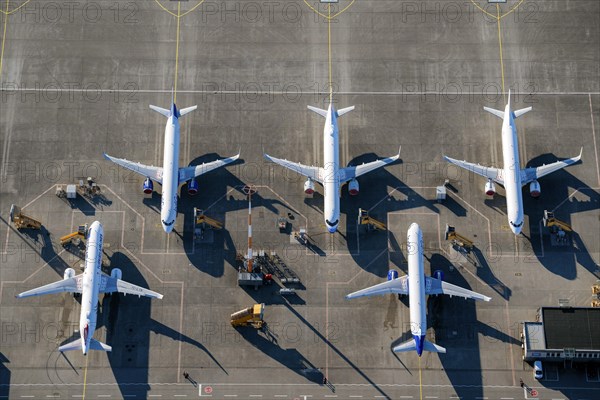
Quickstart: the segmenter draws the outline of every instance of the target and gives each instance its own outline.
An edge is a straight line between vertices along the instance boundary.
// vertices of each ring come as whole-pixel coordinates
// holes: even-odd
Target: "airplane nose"
[[[167,226],[167,225],[163,223],[163,228],[166,233],[171,233],[173,229],[173,225]]]
[[[329,234],[330,233],[335,233],[337,230],[337,226],[335,227],[328,227]]]

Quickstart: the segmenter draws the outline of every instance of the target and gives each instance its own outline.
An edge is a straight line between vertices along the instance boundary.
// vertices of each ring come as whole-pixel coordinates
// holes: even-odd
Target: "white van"
[[[539,361],[535,361],[533,365],[533,370],[534,378],[538,380],[542,378],[543,376],[543,369],[542,362],[538,360]]]

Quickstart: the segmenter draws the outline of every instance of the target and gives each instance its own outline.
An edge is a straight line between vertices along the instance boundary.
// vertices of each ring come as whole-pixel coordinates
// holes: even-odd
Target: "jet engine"
[[[309,177],[304,184],[304,191],[307,195],[311,195],[314,193],[315,189],[314,183]]]
[[[355,179],[353,179],[349,182],[348,187],[349,194],[353,196],[358,195],[359,191],[359,184],[357,180]]]
[[[530,191],[530,195],[534,198],[538,198],[540,196],[541,192],[541,187],[538,181],[536,180],[535,180],[531,182],[529,187]]]
[[[152,194],[153,190],[153,184],[152,180],[149,179],[151,178],[146,178],[146,179],[143,184],[143,192],[146,194]]]
[[[64,272],[63,278],[64,280],[69,279],[75,276],[76,274],[75,270],[72,268],[67,268]]]
[[[496,192],[495,184],[490,180],[485,184],[485,194],[489,196],[493,196]]]
[[[198,181],[197,183],[196,179],[191,179],[188,183],[188,194],[193,196],[194,194],[195,196],[198,192]]]
[[[443,281],[444,279],[444,275],[443,271],[439,270],[435,270],[433,274],[433,277],[436,279]]]
[[[111,276],[112,278],[121,279],[122,277],[122,271],[118,268],[113,268],[111,272]]]
[[[398,278],[399,274],[398,275],[398,271],[394,270],[389,270],[387,276],[387,280],[390,281]]]

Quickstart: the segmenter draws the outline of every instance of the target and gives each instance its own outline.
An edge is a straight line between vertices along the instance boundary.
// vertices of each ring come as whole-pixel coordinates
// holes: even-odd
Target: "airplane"
[[[482,176],[488,179],[484,189],[487,196],[493,196],[496,191],[494,181],[505,188],[507,207],[507,215],[510,228],[515,235],[520,234],[524,221],[523,201],[521,188],[529,183],[530,195],[535,198],[540,197],[541,189],[538,179],[544,176],[578,162],[581,158],[583,147],[578,156],[538,167],[521,169],[519,161],[519,154],[517,134],[515,119],[532,110],[532,106],[512,112],[511,107],[511,94],[509,90],[507,105],[504,112],[484,106],[484,110],[498,117],[503,119],[502,132],[503,169],[491,167],[486,167],[481,165],[459,160],[444,156],[445,160],[453,164]]]
[[[161,223],[165,232],[169,233],[173,230],[177,212],[177,194],[179,185],[188,181],[188,194],[195,195],[198,191],[198,184],[195,178],[203,174],[230,163],[238,159],[240,154],[227,158],[197,165],[179,168],[179,155],[180,129],[179,118],[197,109],[197,105],[179,110],[175,104],[173,95],[170,110],[151,105],[149,107],[167,118],[165,130],[163,167],[147,166],[139,163],[113,157],[103,153],[104,158],[141,175],[146,177],[143,186],[143,192],[150,195],[153,191],[153,181],[160,183],[163,189],[161,201]]]
[[[154,298],[162,299],[163,295],[122,280],[121,281],[122,271],[117,268],[113,268],[109,277],[101,271],[103,238],[103,227],[100,222],[94,221],[88,229],[86,241],[85,266],[84,273],[75,276],[75,270],[69,267],[65,270],[63,280],[45,285],[19,294],[15,297],[21,298],[66,292],[82,294],[79,329],[80,338],[74,341],[59,347],[59,351],[63,352],[81,349],[85,356],[89,350],[111,351],[112,347],[93,338],[97,320],[98,298],[100,293],[112,293],[116,292]]]
[[[314,193],[314,180],[324,186],[324,219],[329,233],[335,233],[339,223],[341,186],[347,182],[350,195],[357,195],[359,191],[359,184],[356,178],[399,159],[400,151],[394,156],[374,161],[357,166],[352,166],[344,168],[339,167],[339,149],[338,118],[355,109],[354,105],[337,111],[331,102],[327,110],[320,109],[309,105],[308,109],[320,115],[325,118],[324,133],[324,167],[307,166],[286,160],[277,158],[264,154],[266,159],[307,177],[304,187],[304,192],[309,195]]]
[[[406,352],[415,350],[420,358],[423,351],[445,353],[446,349],[425,339],[427,327],[426,318],[426,295],[436,295],[443,294],[451,296],[457,296],[477,300],[490,301],[491,298],[443,281],[443,271],[435,271],[432,277],[425,276],[424,271],[422,231],[418,224],[412,222],[407,234],[408,275],[399,277],[397,271],[391,269],[388,273],[387,281],[368,288],[357,291],[347,295],[345,299],[352,299],[367,296],[384,295],[390,293],[409,296],[410,320],[411,331],[413,338],[396,346],[392,350],[396,352]]]

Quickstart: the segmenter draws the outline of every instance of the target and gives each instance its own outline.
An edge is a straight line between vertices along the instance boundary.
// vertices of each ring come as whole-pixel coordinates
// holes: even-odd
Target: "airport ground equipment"
[[[384,231],[387,229],[386,225],[382,222],[375,219],[369,215],[368,211],[361,208],[359,208],[358,223],[360,225],[364,225],[367,227],[367,231],[372,231],[379,230]]]
[[[565,245],[569,244],[569,238],[567,233],[573,231],[571,226],[565,222],[559,220],[555,217],[553,212],[544,210],[544,216],[543,221],[545,227],[549,228],[551,236],[551,243],[553,246],[560,245]]]
[[[217,220],[212,218],[205,215],[203,210],[194,207],[194,239],[198,239],[204,237],[204,232],[208,229],[219,230],[223,229],[223,223]]]
[[[81,179],[79,180],[79,184],[76,189],[78,194],[84,197],[91,198],[95,196],[100,194],[101,190],[95,181],[93,177],[87,177],[85,180]]]
[[[468,251],[472,250],[474,245],[472,241],[463,236],[456,232],[455,227],[446,224],[445,236],[445,240],[451,240],[452,244]]]
[[[306,228],[302,228],[298,231],[294,231],[293,234],[294,237],[301,245],[306,246],[309,244],[309,238],[307,233]]]
[[[60,244],[64,247],[70,244],[79,245],[80,242],[85,242],[86,233],[88,229],[88,225],[87,224],[83,225],[79,225],[77,231],[61,237],[60,240]]]
[[[264,320],[264,313],[265,303],[257,304],[252,306],[231,314],[231,325],[234,327],[251,326],[257,329],[262,328],[265,323]]]
[[[288,224],[288,220],[284,216],[280,216],[277,220],[277,226],[280,232],[283,233],[286,231],[287,231]]]
[[[436,200],[438,203],[442,203],[445,199],[446,201],[447,190],[445,185],[441,186],[436,187]]]
[[[20,207],[12,203],[10,210],[10,221],[14,224],[17,229],[41,229],[42,223],[39,221],[23,213]]]
[[[592,291],[593,297],[591,302],[591,306],[594,307],[600,307],[600,280],[593,285],[592,286]]]

